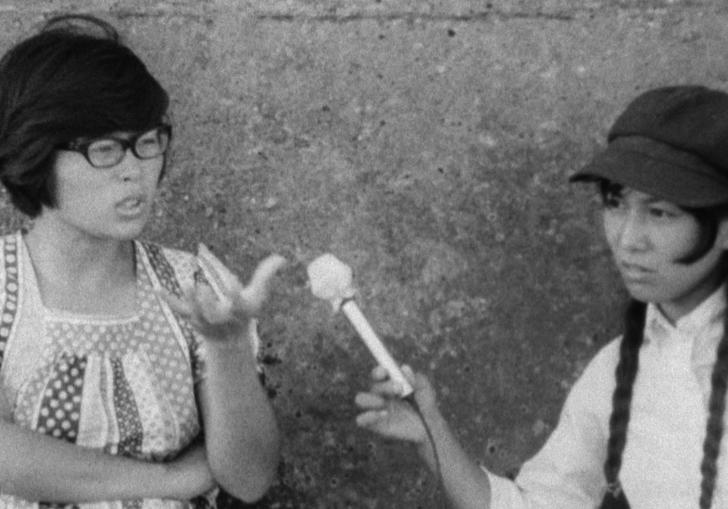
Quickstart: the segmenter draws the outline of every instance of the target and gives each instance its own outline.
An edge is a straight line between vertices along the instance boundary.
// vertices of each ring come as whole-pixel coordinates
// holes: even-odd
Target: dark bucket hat
[[[617,119],[609,131],[606,149],[594,157],[591,162],[569,178],[573,182],[606,179],[685,207],[697,208],[728,204],[728,93],[699,86],[673,86],[650,90],[636,97]]]

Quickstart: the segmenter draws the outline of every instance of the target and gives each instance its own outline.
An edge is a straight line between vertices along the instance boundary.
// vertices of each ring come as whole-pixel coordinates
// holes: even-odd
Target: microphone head
[[[318,257],[308,264],[307,271],[312,293],[316,297],[330,302],[334,308],[335,311],[339,309],[343,300],[354,297],[353,280],[353,273],[351,268],[331,254],[327,253]]]

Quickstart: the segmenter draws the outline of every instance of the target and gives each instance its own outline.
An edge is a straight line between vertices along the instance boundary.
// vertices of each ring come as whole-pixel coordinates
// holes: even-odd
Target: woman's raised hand
[[[262,260],[256,268],[247,286],[243,286],[235,274],[231,271],[201,243],[198,249],[198,262],[201,274],[196,275],[194,284],[183,287],[183,297],[177,297],[166,292],[162,292],[163,297],[174,311],[186,317],[200,334],[210,341],[227,341],[234,340],[248,334],[250,321],[257,316],[269,294],[270,281],[277,271],[286,264],[286,260],[280,255],[271,255]]]
[[[371,370],[373,382],[368,392],[358,393],[355,398],[355,403],[362,411],[356,418],[357,425],[363,428],[368,429],[385,437],[413,442],[419,445],[425,445],[427,441],[427,434],[420,418],[411,404],[400,397],[401,390],[397,383],[388,378],[387,372],[380,365]],[[427,420],[438,412],[433,388],[425,376],[419,373],[415,374],[408,365],[402,365],[403,373],[414,389],[414,397],[424,418]]]

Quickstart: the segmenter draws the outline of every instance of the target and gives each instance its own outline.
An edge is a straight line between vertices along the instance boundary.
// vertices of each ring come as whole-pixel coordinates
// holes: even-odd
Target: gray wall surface
[[[276,250],[295,263],[278,278],[261,326],[268,385],[285,440],[279,480],[267,499],[270,507],[335,508],[435,508],[434,478],[421,466],[411,445],[384,441],[355,427],[354,394],[366,388],[374,361],[342,315],[311,296],[303,267],[317,255],[329,251],[354,267],[359,304],[396,357],[429,374],[437,387],[441,409],[472,456],[498,473],[511,474],[541,446],[553,428],[566,393],[597,349],[618,333],[623,294],[601,236],[594,189],[569,185],[566,178],[602,146],[608,127],[627,102],[642,90],[661,85],[693,82],[728,89],[728,4],[723,0],[247,0],[92,1],[86,0],[1,0],[0,5],[0,47],[4,49],[35,30],[48,16],[62,12],[92,12],[114,23],[171,94],[175,134],[172,159],[146,239],[190,250],[203,241],[244,277],[261,257]],[[22,222],[3,195],[0,214],[5,231]]]

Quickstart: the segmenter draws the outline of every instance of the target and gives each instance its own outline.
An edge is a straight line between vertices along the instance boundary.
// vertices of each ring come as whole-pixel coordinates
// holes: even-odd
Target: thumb
[[[268,256],[259,263],[249,281],[248,285],[241,290],[240,296],[246,308],[257,311],[261,308],[269,293],[270,289],[270,282],[275,273],[283,267],[287,262],[285,258],[278,254],[274,254]]]

